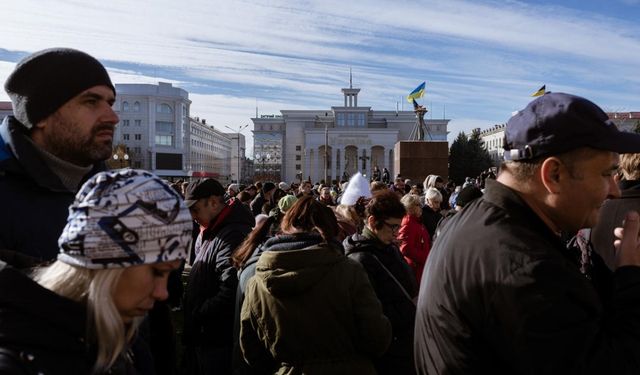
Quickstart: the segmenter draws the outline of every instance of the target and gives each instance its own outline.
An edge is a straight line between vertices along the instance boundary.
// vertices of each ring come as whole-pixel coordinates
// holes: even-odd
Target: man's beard
[[[71,126],[67,123],[59,123],[54,125],[59,131],[53,132],[47,143],[49,152],[62,159],[81,166],[87,166],[109,159],[112,153],[113,137],[111,140],[97,141],[96,138],[98,133],[105,130],[114,131],[115,125],[107,123],[100,124],[93,127],[88,137],[84,139],[78,139],[78,134],[70,134],[71,129],[76,129],[80,126]]]

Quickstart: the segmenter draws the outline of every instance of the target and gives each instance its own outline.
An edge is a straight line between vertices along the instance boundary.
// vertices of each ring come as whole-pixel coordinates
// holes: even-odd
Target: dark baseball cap
[[[621,132],[602,109],[592,102],[584,98],[564,93],[548,93],[532,101],[508,121],[505,132],[504,160],[520,160],[533,159],[541,156],[554,155],[580,148],[586,147],[619,153],[635,153],[640,152],[640,134],[625,132]]]
[[[186,188],[185,199],[185,203],[187,207],[193,206],[198,200],[203,198],[207,198],[211,196],[224,196],[225,190],[221,184],[217,180],[213,179],[199,179],[190,182]]]

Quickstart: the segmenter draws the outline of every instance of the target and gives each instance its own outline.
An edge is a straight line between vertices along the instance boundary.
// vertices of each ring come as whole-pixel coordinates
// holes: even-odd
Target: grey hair
[[[436,188],[432,187],[431,187],[426,190],[425,195],[425,199],[428,200],[433,200],[437,201],[442,202],[443,198],[441,193]]]

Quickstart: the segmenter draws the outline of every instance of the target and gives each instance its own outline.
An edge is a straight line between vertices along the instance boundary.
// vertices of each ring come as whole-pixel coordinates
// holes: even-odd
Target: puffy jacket
[[[640,374],[640,267],[621,267],[614,272],[610,303],[602,300],[592,282],[582,274],[565,245],[515,192],[497,181],[487,180],[484,196],[474,201],[452,217],[435,242],[427,261],[422,280],[416,320],[415,351],[418,373],[424,374]]]
[[[232,346],[235,297],[238,283],[237,272],[232,265],[230,257],[232,253],[250,232],[255,224],[255,220],[248,208],[236,199],[229,201],[229,206],[222,211],[211,226],[200,233],[195,245],[196,257],[189,275],[189,280],[185,289],[184,310],[185,317],[183,342],[188,345],[195,345]]]
[[[265,242],[266,248],[258,260],[255,275],[247,284],[241,315],[241,329],[240,342],[244,356],[248,363],[257,368],[270,369],[273,374],[376,374],[370,359],[385,352],[391,338],[391,327],[382,310],[364,270],[355,262],[345,257],[338,246],[320,242],[321,238],[316,235],[316,244],[302,249],[296,245],[309,242],[309,234],[277,236]]]
[[[393,334],[392,344],[382,357],[375,361],[376,370],[381,374],[414,374],[413,355],[413,338],[415,311],[415,306],[412,300],[417,296],[417,287],[415,277],[397,247],[393,244],[385,245],[372,235],[370,231],[365,227],[362,234],[356,234],[344,240],[343,245],[347,256],[361,264],[366,271],[376,294],[382,305],[384,314],[391,322]],[[401,289],[395,279],[401,284]]]
[[[12,116],[6,116],[0,127],[0,196],[2,200],[0,211],[0,259],[20,268],[30,267],[41,262],[55,259],[59,250],[57,241],[66,223],[69,205],[74,201],[75,192],[69,191],[55,174],[51,171],[40,157],[40,153],[28,138],[26,129]],[[99,163],[85,176],[85,180],[97,172],[105,169],[105,164]]]
[[[429,234],[419,217],[414,216],[407,214],[403,218],[397,237],[400,242],[400,251],[403,255],[406,262],[412,269],[416,277],[417,282],[419,285],[422,275],[423,269],[431,247],[431,242]]]

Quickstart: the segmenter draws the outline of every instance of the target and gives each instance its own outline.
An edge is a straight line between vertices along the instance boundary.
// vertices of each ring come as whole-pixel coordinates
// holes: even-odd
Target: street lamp
[[[246,124],[239,127],[236,133],[237,133],[237,159],[238,157],[237,164],[237,172],[238,170],[237,177],[237,183],[241,183],[241,168],[240,153],[241,155],[240,148],[240,133],[241,131],[249,126],[249,124]],[[225,127],[235,132],[235,129],[225,125]]]
[[[264,154],[256,153],[255,156],[256,160],[260,161],[262,164],[262,172],[266,177],[267,173],[266,175],[265,163],[271,159],[271,155],[270,153]]]
[[[120,167],[121,169],[125,167],[129,159],[129,155],[126,153],[125,153],[120,157],[117,153],[113,155],[114,162],[120,160]]]

